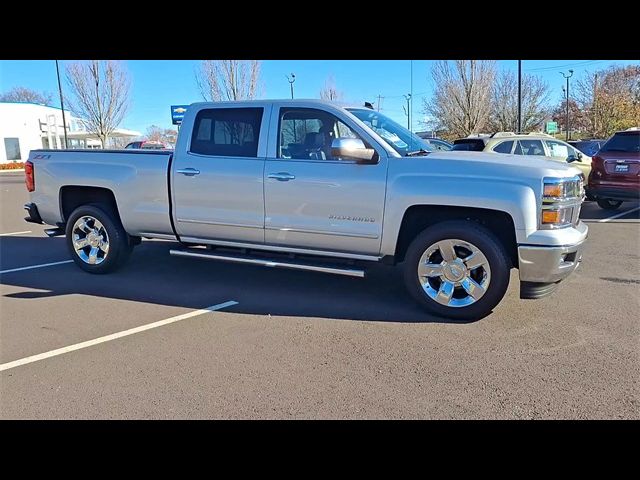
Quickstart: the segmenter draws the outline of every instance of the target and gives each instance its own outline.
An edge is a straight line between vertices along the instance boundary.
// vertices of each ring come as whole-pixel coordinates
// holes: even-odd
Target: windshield
[[[625,133],[618,133],[609,139],[605,145],[601,148],[600,152],[640,152],[640,134],[634,132],[632,133]]]
[[[385,140],[387,144],[402,156],[406,156],[408,153],[423,150],[426,152],[431,152],[435,149],[404,127],[379,112],[368,109],[347,109],[351,113],[377,133],[381,137]]]

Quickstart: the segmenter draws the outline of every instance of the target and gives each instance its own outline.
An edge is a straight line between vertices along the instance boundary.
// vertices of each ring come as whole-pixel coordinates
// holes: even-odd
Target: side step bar
[[[268,259],[256,258],[245,256],[216,253],[201,253],[193,251],[170,249],[170,255],[177,256],[199,258],[249,264],[259,265],[269,267],[274,267],[313,271],[343,275],[362,278],[366,275],[363,269],[344,268],[339,266],[297,262]]]

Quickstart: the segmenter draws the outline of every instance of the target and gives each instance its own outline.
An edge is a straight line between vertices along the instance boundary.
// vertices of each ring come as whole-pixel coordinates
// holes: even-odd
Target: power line
[[[605,60],[589,60],[591,61],[586,61],[568,64],[556,66],[542,67],[530,69],[524,69],[524,71],[539,71],[554,70],[562,68],[577,66],[585,66],[589,64],[592,64],[605,62]]]

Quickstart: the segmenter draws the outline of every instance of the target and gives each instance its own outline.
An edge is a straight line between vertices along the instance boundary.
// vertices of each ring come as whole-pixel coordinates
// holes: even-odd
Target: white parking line
[[[23,231],[19,232],[15,232],[7,233],[0,234],[0,237],[5,236],[18,235],[23,234],[32,233],[32,231]]]
[[[173,317],[130,329],[76,344],[9,362],[0,365],[0,372],[38,361],[67,353],[138,333],[197,316],[238,304],[235,300],[226,302]]]
[[[605,223],[611,220],[619,218],[633,212],[640,210],[640,207],[637,207],[630,210],[623,212],[620,213],[604,219],[598,220],[599,223]]]
[[[4,270],[0,271],[0,274],[10,273],[20,271],[33,269],[46,267],[58,265],[63,264],[71,263],[74,261],[72,260],[67,260],[65,261],[55,262],[31,266],[23,267],[12,269]]]

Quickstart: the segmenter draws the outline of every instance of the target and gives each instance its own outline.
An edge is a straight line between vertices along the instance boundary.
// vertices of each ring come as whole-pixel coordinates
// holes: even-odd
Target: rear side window
[[[469,151],[480,151],[484,150],[485,145],[482,140],[474,139],[461,139],[455,141],[452,150],[462,151],[460,150]]]
[[[263,112],[263,108],[231,108],[227,109],[208,109],[198,112],[195,122],[191,142],[190,152],[213,156],[240,157],[256,157],[261,124]]]
[[[519,140],[517,143],[516,149],[513,153],[520,155],[531,155],[544,156],[545,152],[541,140]]]
[[[514,141],[506,141],[499,144],[495,147],[493,149],[494,152],[507,154],[511,153]]]
[[[640,134],[636,133],[619,133],[614,135],[611,139],[609,139],[601,149],[600,152],[640,152]]]

